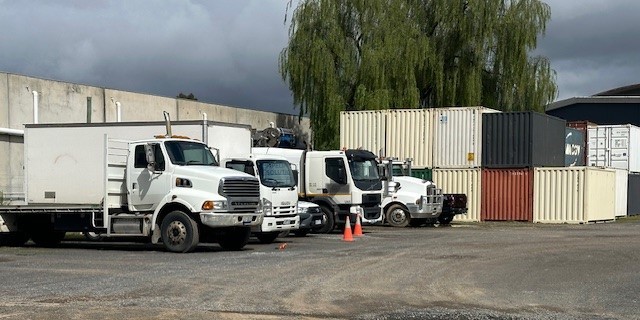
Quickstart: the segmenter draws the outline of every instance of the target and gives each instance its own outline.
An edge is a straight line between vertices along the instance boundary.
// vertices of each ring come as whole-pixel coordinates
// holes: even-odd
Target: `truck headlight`
[[[269,200],[265,198],[263,198],[262,207],[262,213],[266,216],[271,215],[272,213],[272,202]]]
[[[225,200],[221,200],[219,201],[212,201],[213,205],[213,209],[216,210],[226,210],[228,207],[227,201]]]
[[[309,212],[309,207],[304,207],[298,206],[298,209],[297,210],[298,214],[307,214],[305,213]]]

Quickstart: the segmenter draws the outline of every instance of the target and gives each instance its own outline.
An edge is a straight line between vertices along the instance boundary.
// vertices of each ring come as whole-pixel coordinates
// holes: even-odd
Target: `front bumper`
[[[312,213],[300,214],[300,225],[299,229],[308,229],[317,228],[323,225],[327,221],[324,221],[324,214],[320,212],[321,213]]]
[[[382,222],[383,218],[382,214],[381,213],[381,209],[379,205],[374,206],[360,207],[362,210],[362,221],[360,221],[364,224],[374,224]],[[352,214],[357,212],[351,212]],[[356,220],[352,220],[353,223]],[[352,206],[352,211],[353,211],[354,206],[353,208]]]
[[[414,203],[408,203],[410,204],[405,204],[412,218],[437,218],[442,212],[442,204],[435,204],[417,205]]]
[[[227,213],[208,212],[204,213],[200,213],[200,219],[203,224],[210,227],[215,228],[222,227],[245,226],[259,226],[262,222],[264,218],[262,214],[258,213]]]
[[[279,217],[264,217],[263,222],[259,225],[252,227],[252,232],[275,232],[291,230],[297,230],[300,225],[300,218],[297,214],[293,216]]]

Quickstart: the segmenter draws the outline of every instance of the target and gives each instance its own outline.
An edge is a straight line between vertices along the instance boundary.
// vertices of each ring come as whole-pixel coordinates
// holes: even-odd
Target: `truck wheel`
[[[197,224],[194,220],[182,211],[172,211],[162,220],[161,231],[161,235],[163,243],[166,249],[171,252],[176,252],[183,253],[193,251],[198,244],[199,240],[199,232]]]
[[[58,245],[64,238],[66,233],[65,232],[49,230],[39,230],[32,232],[31,239],[37,246],[48,247],[52,247]]]
[[[102,234],[97,233],[93,232],[84,232],[83,234],[86,239],[90,241],[101,241],[103,238]]]
[[[28,234],[25,232],[19,231],[21,232],[16,232],[4,233],[0,234],[0,246],[20,247],[25,245],[29,238]]]
[[[325,222],[322,226],[312,229],[313,232],[318,233],[327,233],[331,232],[334,228],[334,217],[333,213],[331,209],[325,206],[321,206],[321,208],[323,215],[323,219]]]
[[[447,225],[451,223],[454,217],[453,215],[442,215],[438,217],[438,222],[442,225]]]
[[[393,204],[395,205],[390,206],[386,213],[386,217],[387,221],[391,226],[396,227],[406,227],[410,223],[411,219],[408,212],[401,206],[397,204]]]
[[[262,233],[257,233],[256,236],[260,242],[260,243],[264,244],[268,244],[273,243],[278,236],[279,236],[280,232],[264,232]]]
[[[251,232],[251,229],[248,227],[235,227],[233,228],[229,228],[229,230],[225,230],[224,234],[219,237],[218,243],[224,250],[231,251],[236,251],[240,250],[248,243]]]

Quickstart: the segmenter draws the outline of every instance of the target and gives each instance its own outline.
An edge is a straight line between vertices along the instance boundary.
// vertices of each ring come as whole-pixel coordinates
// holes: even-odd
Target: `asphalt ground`
[[[194,253],[178,254],[165,252],[161,246],[134,242],[88,242],[70,234],[58,248],[40,248],[29,244],[22,248],[0,247],[0,319],[373,319],[640,319],[640,219],[628,218],[614,222],[579,225],[547,225],[524,223],[492,223],[454,224],[450,227],[395,228],[381,226],[363,226],[365,235],[352,242],[343,242],[341,233],[280,238],[273,244],[264,245],[252,240],[243,251],[223,252],[216,244],[200,245]]]

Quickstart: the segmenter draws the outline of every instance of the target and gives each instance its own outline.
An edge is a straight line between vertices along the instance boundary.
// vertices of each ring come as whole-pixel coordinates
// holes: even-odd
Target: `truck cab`
[[[277,238],[280,232],[297,230],[300,225],[300,217],[298,214],[298,193],[295,178],[289,162],[284,157],[261,155],[250,155],[246,157],[238,157],[222,159],[222,166],[243,172],[256,177],[260,183],[260,193],[264,217],[262,224],[252,227],[252,233],[263,243],[271,243]]]
[[[411,160],[402,161],[392,158],[388,158],[381,161],[386,185],[381,207],[386,220],[389,225],[396,227],[404,227],[408,225],[417,226],[430,222],[435,223],[443,209],[443,199],[442,190],[436,187],[433,182],[417,178],[411,176]]]
[[[298,173],[299,200],[305,200],[318,204],[322,209],[326,223],[316,231],[323,233],[331,231],[334,227],[344,225],[349,214],[351,223],[355,223],[357,216],[362,217],[362,223],[376,223],[382,221],[380,206],[382,195],[382,184],[377,167],[376,156],[371,152],[364,150],[311,151],[277,148],[252,148],[252,154],[282,155],[291,163],[297,165],[300,169]]]

